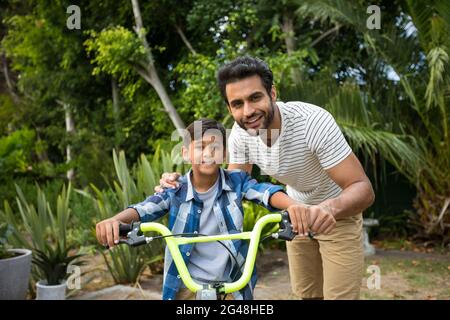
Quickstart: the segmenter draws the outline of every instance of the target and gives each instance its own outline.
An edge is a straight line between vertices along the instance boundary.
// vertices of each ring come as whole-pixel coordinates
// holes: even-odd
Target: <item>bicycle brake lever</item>
[[[134,247],[142,245],[147,243],[145,235],[140,231],[140,222],[133,222],[132,225],[132,230],[127,234],[127,238],[122,240],[123,242],[121,243],[125,243],[130,246]]]
[[[119,243],[117,244],[126,244],[133,247],[139,246],[147,243],[145,235],[140,231],[140,222],[133,222],[130,226],[129,230],[131,230],[126,234],[126,238],[123,238],[119,239]],[[109,250],[109,248],[108,244],[104,247]],[[122,232],[126,229],[122,228],[121,232]]]
[[[282,215],[282,219],[279,223],[279,231],[277,234],[277,238],[280,239],[290,241],[294,239],[297,234],[297,233],[293,231],[292,225],[290,221],[289,215],[287,211],[283,211],[281,215]]]

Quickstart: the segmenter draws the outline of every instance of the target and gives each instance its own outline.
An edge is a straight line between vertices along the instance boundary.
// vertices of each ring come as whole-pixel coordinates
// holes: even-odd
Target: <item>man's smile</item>
[[[261,114],[259,115],[257,115],[244,122],[246,127],[249,128],[253,129],[259,127],[261,120],[263,117],[263,115]]]

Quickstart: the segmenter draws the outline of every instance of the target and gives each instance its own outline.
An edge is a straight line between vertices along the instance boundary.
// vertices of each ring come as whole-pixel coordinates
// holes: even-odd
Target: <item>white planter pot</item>
[[[58,285],[47,285],[47,281],[46,280],[42,280],[36,283],[37,290],[37,293],[36,300],[65,300],[66,294],[67,282],[65,281]]]
[[[32,252],[26,249],[12,249],[7,250],[21,255],[6,259],[0,259],[0,300],[22,300],[26,298],[31,268]]]

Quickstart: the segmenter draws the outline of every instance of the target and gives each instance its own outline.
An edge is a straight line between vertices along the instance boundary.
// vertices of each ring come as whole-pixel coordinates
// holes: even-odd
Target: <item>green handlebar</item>
[[[250,281],[255,262],[261,234],[262,230],[267,224],[280,222],[282,218],[282,214],[268,214],[259,219],[251,232],[244,232],[236,234],[231,234],[193,237],[171,237],[172,233],[167,227],[159,223],[140,223],[140,229],[143,233],[153,231],[159,233],[163,236],[167,236],[165,239],[169,250],[182,280],[188,289],[195,293],[204,287],[197,283],[192,279],[178,246],[183,244],[229,240],[250,240],[248,252],[245,263],[244,269],[241,276],[237,281],[230,283],[226,283],[219,289],[221,293],[229,293],[241,290]]]

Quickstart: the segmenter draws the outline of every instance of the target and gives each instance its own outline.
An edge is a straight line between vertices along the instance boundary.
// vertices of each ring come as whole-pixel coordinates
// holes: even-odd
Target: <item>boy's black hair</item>
[[[218,83],[221,94],[228,106],[229,103],[226,94],[226,84],[234,82],[251,76],[258,75],[261,79],[262,83],[269,96],[273,85],[273,74],[268,65],[261,59],[249,56],[243,56],[235,59],[221,67],[218,73],[217,78]]]
[[[194,132],[195,128],[200,128],[201,125],[201,138],[208,130],[212,129],[219,130],[220,134],[222,135],[222,139],[223,147],[226,148],[226,131],[223,125],[219,122],[215,120],[206,118],[202,118],[197,120],[188,125],[186,129],[190,138],[189,140],[187,136],[185,136],[184,143],[185,146],[188,146],[189,143],[195,140],[196,137]]]

